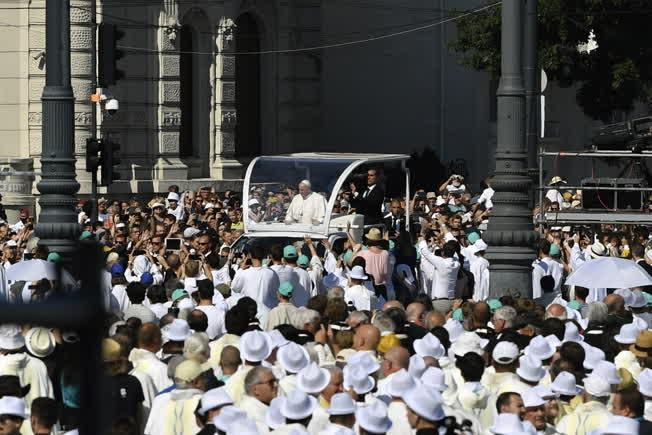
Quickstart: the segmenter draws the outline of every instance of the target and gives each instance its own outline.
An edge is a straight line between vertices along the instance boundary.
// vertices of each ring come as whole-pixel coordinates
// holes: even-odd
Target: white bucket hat
[[[597,376],[591,375],[583,380],[584,386],[584,390],[589,394],[596,397],[608,397],[611,393],[611,386],[606,380],[601,378]]]
[[[635,308],[639,308],[646,307],[647,305],[647,300],[643,293],[639,290],[634,290],[632,293],[633,297],[632,304],[631,302],[630,307]]]
[[[409,374],[416,379],[420,379],[427,367],[426,367],[424,359],[417,354],[411,356],[409,360],[408,371]]]
[[[567,322],[565,325],[565,330],[563,342],[580,342],[584,341],[583,337],[579,333],[577,326],[572,322]]]
[[[234,404],[233,400],[228,394],[225,387],[220,387],[209,390],[202,395],[201,400],[201,406],[197,413],[204,415],[211,409],[220,408],[225,406]]]
[[[384,434],[392,427],[392,422],[388,417],[388,413],[387,406],[382,401],[378,400],[367,406],[359,407],[356,412],[356,420],[359,426],[365,430],[374,434]]]
[[[404,395],[403,399],[407,407],[411,409],[415,413],[425,419],[432,422],[442,420],[445,416],[443,409],[443,399],[440,393],[434,390],[427,388],[420,388],[418,387],[411,390]]]
[[[556,335],[552,334],[544,337],[555,351],[560,347],[561,347],[562,343]]]
[[[13,324],[4,324],[0,326],[0,349],[9,350],[14,350],[22,348],[25,344],[25,340],[21,332],[21,328],[17,325]]]
[[[619,333],[614,336],[614,340],[621,344],[634,344],[638,335],[640,331],[636,325],[632,323],[628,323],[621,326]]]
[[[180,197],[178,193],[174,192],[169,192],[167,196],[167,200],[170,201],[174,201],[178,202],[180,199]]]
[[[222,432],[228,432],[230,427],[235,421],[242,420],[246,420],[247,416],[246,412],[234,406],[226,406],[220,410],[220,414],[213,418],[212,422],[215,427]]]
[[[422,376],[421,381],[423,385],[429,388],[432,388],[441,393],[446,390],[448,386],[445,381],[445,375],[442,369],[434,367],[428,367]]]
[[[304,392],[296,389],[286,396],[286,400],[281,405],[280,412],[286,419],[297,420],[301,420],[311,416],[314,410],[317,405],[317,401],[314,397],[310,396]]]
[[[253,362],[260,362],[268,358],[271,352],[271,347],[269,338],[264,332],[258,331],[248,331],[243,334],[240,339],[240,349],[243,359],[243,360]]]
[[[389,395],[393,397],[401,397],[408,391],[413,388],[417,385],[414,378],[404,369],[402,369],[393,374],[387,386],[386,390]]]
[[[50,355],[55,350],[56,342],[54,335],[48,328],[36,327],[29,330],[25,336],[25,344],[29,352],[33,355],[39,358],[44,358]]]
[[[284,424],[285,424],[286,420],[284,416],[281,413],[280,409],[286,399],[284,395],[273,398],[269,405],[265,417],[265,422],[267,426],[273,430],[275,430]]]
[[[518,415],[510,413],[500,413],[495,418],[493,426],[489,428],[489,431],[494,434],[501,435],[523,434],[525,431],[524,427]]]
[[[230,423],[226,432],[226,435],[260,435],[255,421],[246,416],[245,418],[238,419]]]
[[[557,394],[555,393],[547,386],[540,384],[532,388],[542,399],[546,400],[550,400],[557,397]]]
[[[589,253],[589,255],[593,258],[600,258],[606,256],[607,256],[608,252],[606,247],[602,243],[598,242],[595,242],[594,244],[590,246]]]
[[[352,366],[354,365],[362,368],[370,375],[376,372],[380,369],[380,365],[369,352],[359,351],[352,355],[348,358],[347,363]]]
[[[529,344],[524,350],[524,355],[531,355],[540,360],[544,361],[552,357],[555,353],[556,349],[552,347],[550,343],[543,336],[537,335],[531,340]]]
[[[640,422],[632,418],[621,416],[611,416],[608,421],[607,425],[603,430],[597,429],[597,435],[637,435],[640,433],[639,430]]]
[[[170,324],[165,327],[164,336],[170,341],[184,341],[194,333],[190,328],[187,321],[180,319],[174,319]]]
[[[534,388],[530,388],[522,392],[521,395],[523,402],[525,408],[536,408],[545,405],[546,401],[540,396]]]
[[[25,401],[21,398],[10,396],[5,396],[0,399],[0,415],[9,415],[19,417],[23,419],[27,418],[26,417],[25,410]]]
[[[485,352],[484,347],[488,344],[488,340],[482,338],[474,332],[463,332],[458,338],[456,342],[451,345],[451,349],[456,357],[463,357],[466,353],[471,352],[477,353],[478,355],[483,356]]]
[[[584,368],[590,370],[594,370],[596,366],[599,362],[604,361],[606,357],[605,353],[600,349],[596,347],[589,345],[584,342],[582,342],[585,352],[585,358],[583,364]]]
[[[354,266],[351,271],[348,275],[349,278],[365,281],[369,279],[364,270],[362,266]]]
[[[277,359],[282,368],[287,372],[293,374],[297,373],[310,364],[310,359],[308,353],[304,347],[290,341],[287,345],[280,347],[277,353]]]
[[[297,388],[306,393],[311,394],[318,394],[326,388],[330,382],[330,372],[327,370],[319,367],[315,362],[312,362],[298,372],[297,377],[297,383],[296,381]]]
[[[330,406],[327,412],[330,415],[347,415],[354,414],[356,410],[356,404],[348,393],[338,393],[333,395],[330,402]]]
[[[539,382],[546,374],[546,370],[542,366],[541,360],[530,354],[531,355],[525,355],[519,358],[519,366],[516,370],[516,374],[521,378],[527,381],[532,382]]]
[[[581,392],[581,387],[576,384],[575,376],[568,372],[562,371],[555,379],[551,384],[552,391],[558,394],[562,395],[571,396],[575,396]]]
[[[366,394],[373,390],[375,383],[374,378],[368,375],[364,368],[357,366],[346,365],[343,370],[343,385],[345,389],[353,391],[358,394]]]
[[[636,383],[638,384],[638,388],[641,394],[648,397],[652,397],[652,369],[646,368],[635,378]]]
[[[451,343],[455,343],[458,339],[465,331],[463,325],[457,320],[450,319],[444,324],[444,328],[448,331],[449,335],[449,339]]]
[[[599,361],[595,366],[590,376],[595,376],[600,378],[613,385],[617,385],[620,384],[621,380],[620,376],[616,367],[614,363],[607,361]]]
[[[439,339],[432,334],[428,332],[423,338],[414,340],[413,345],[416,354],[422,357],[426,357],[429,356],[438,359],[444,356],[446,351]]]
[[[266,333],[271,342],[272,350],[277,348],[280,349],[291,342],[285,338],[279,330],[275,329],[267,332]]]

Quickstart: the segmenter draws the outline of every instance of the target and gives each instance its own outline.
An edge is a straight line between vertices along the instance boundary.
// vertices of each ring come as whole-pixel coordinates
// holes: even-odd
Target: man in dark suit
[[[631,253],[632,251],[632,256],[635,262],[644,269],[648,272],[648,274],[652,276],[652,266],[646,262],[645,255],[646,255],[645,250],[643,246],[639,244],[635,244],[632,248]]]
[[[379,183],[379,170],[371,168],[367,172],[367,188],[362,192],[356,192],[357,194],[352,201],[352,207],[356,209],[357,213],[365,216],[364,225],[374,225],[382,222],[382,206],[385,194],[383,187]]]
[[[400,201],[396,200],[392,200],[390,206],[390,213],[384,217],[383,222],[386,228],[389,233],[390,238],[396,238],[400,232],[406,230],[406,223],[404,211],[401,206]]]

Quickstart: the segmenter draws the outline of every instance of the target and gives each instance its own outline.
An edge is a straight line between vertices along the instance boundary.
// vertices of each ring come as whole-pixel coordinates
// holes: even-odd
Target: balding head
[[[354,339],[353,348],[358,351],[375,351],[379,343],[380,339],[380,331],[374,326],[366,324],[367,325],[362,325],[356,329]]]
[[[229,345],[224,347],[220,356],[220,366],[222,369],[223,373],[228,375],[234,373],[242,363],[239,350],[237,347]]]
[[[604,302],[607,306],[610,314],[612,313],[616,313],[623,314],[625,306],[624,299],[622,296],[613,293],[604,298]]]
[[[385,311],[393,307],[403,309],[404,311],[404,306],[397,300],[392,300],[385,303],[382,308],[382,311]]]
[[[567,320],[567,313],[566,308],[559,304],[551,304],[546,310],[545,319],[552,318],[556,318],[563,321]]]
[[[156,324],[150,323],[146,323],[141,326],[138,332],[138,347],[142,349],[147,350],[153,353],[157,353],[161,349],[162,343],[162,336],[160,328]]]
[[[382,368],[384,375],[387,376],[402,369],[408,369],[410,355],[408,351],[402,347],[398,346],[393,348],[392,348],[385,353]]]
[[[406,309],[407,318],[408,322],[414,323],[420,326],[424,326],[423,323],[423,315],[426,310],[426,306],[421,303],[415,302],[408,305]]]
[[[431,330],[435,327],[439,327],[445,325],[446,319],[444,315],[437,311],[430,311],[425,317],[424,322],[425,320],[425,329]]]
[[[483,326],[487,324],[491,318],[491,313],[490,308],[487,303],[483,302],[478,302],[473,305],[472,310],[472,317],[474,322],[476,326],[483,325]]]

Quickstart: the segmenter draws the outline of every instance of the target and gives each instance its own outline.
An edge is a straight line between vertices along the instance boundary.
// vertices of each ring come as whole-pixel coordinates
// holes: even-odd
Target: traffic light
[[[101,185],[105,186],[109,186],[115,181],[120,179],[120,173],[114,168],[120,164],[119,152],[121,144],[113,142],[110,140],[104,140],[100,151],[101,165]]]
[[[91,173],[96,172],[101,163],[101,159],[99,154],[102,147],[102,143],[101,139],[87,138],[86,141],[86,171]]]
[[[120,79],[124,77],[123,71],[119,70],[117,66],[117,60],[123,57],[123,52],[117,49],[117,42],[124,36],[124,32],[120,31],[115,24],[104,23],[100,23],[98,27],[98,83],[100,87],[107,87],[114,84]]]

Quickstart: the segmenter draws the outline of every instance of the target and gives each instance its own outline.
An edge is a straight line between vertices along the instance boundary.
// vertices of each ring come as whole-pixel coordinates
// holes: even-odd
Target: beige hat
[[[174,378],[181,381],[186,382],[191,382],[198,378],[201,375],[202,371],[201,365],[197,362],[193,360],[185,360],[177,366],[174,374]]]
[[[39,358],[44,358],[50,355],[54,351],[56,344],[54,334],[48,329],[40,327],[29,329],[25,336],[25,343],[28,351],[33,355]]]
[[[559,183],[567,184],[566,183],[565,179],[564,181],[560,176],[556,176],[551,179],[550,184],[553,185]]]
[[[121,356],[121,345],[117,341],[110,338],[102,340],[102,358],[104,362],[114,362],[119,360]]]
[[[381,231],[377,228],[371,228],[367,234],[366,237],[367,240],[375,241],[379,241],[382,239],[382,235]]]

